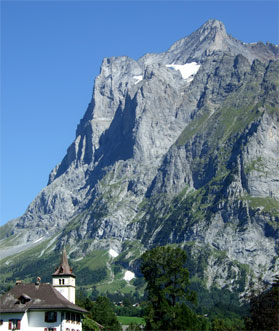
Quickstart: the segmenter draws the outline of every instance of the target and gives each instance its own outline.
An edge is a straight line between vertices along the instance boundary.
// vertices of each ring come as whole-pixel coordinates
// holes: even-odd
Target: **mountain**
[[[93,95],[84,116],[77,127],[75,139],[61,162],[50,172],[48,184],[28,207],[24,215],[9,222],[1,228],[0,244],[4,282],[19,277],[32,277],[31,270],[43,274],[59,254],[62,246],[66,246],[70,257],[83,278],[82,285],[98,284],[102,287],[122,281],[125,270],[131,270],[140,277],[138,258],[145,249],[158,245],[174,244],[182,246],[188,252],[191,275],[197,279],[208,289],[215,287],[244,294],[250,288],[271,280],[278,271],[279,176],[279,116],[278,99],[279,55],[278,46],[268,43],[245,44],[228,35],[222,22],[210,19],[194,33],[176,42],[165,53],[145,55],[137,61],[125,56],[105,58],[94,84]]]

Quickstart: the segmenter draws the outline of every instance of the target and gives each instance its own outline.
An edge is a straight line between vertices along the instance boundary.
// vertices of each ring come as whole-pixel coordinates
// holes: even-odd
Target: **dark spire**
[[[74,277],[76,276],[72,273],[72,270],[69,265],[67,257],[67,254],[65,248],[63,250],[62,256],[61,263],[60,265],[52,275],[55,276],[61,276],[70,275]]]

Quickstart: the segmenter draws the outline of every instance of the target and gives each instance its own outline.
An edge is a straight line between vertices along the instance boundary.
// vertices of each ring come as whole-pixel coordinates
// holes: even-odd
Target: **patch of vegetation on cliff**
[[[13,259],[9,265],[1,264],[1,275],[2,281],[7,283],[14,284],[16,280],[23,280],[26,282],[31,282],[35,281],[37,276],[40,276],[43,282],[50,282],[52,273],[55,271],[54,266],[59,264],[60,256],[53,252],[47,255],[43,256],[39,258],[35,255],[29,255],[30,251],[26,251],[22,254],[19,254],[15,257]]]
[[[246,174],[251,173],[249,172],[255,171],[259,172],[266,173],[265,169],[265,165],[263,160],[262,157],[257,157],[256,159],[252,160],[249,164],[245,164],[245,168],[244,170]]]
[[[250,208],[256,210],[261,213],[266,213],[270,215],[278,218],[279,216],[279,202],[277,199],[270,197],[254,197],[247,195],[242,197],[241,198],[241,199],[248,202]]]
[[[96,267],[94,271],[87,267],[85,267],[81,269],[77,273],[80,286],[81,285],[96,284],[106,279],[107,277],[107,270],[105,267],[97,268]]]
[[[21,235],[19,234],[13,234],[6,236],[4,233],[3,238],[0,242],[0,248],[5,249],[9,247],[11,247],[15,245],[20,242],[20,239]]]
[[[186,127],[180,135],[175,144],[179,147],[184,145],[199,132],[203,132],[206,127],[206,123],[210,116],[210,111],[207,109],[205,109],[201,112],[198,113],[192,122],[188,125]]]
[[[11,231],[13,227],[11,223],[9,222],[5,224],[0,227],[1,231],[0,232],[0,240],[1,240],[5,239],[11,235]],[[5,242],[7,242],[6,240]],[[2,248],[2,245],[1,246]]]

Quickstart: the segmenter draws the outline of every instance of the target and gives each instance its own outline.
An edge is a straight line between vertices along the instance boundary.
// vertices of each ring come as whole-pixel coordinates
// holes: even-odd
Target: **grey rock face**
[[[77,128],[75,141],[71,144],[62,162],[54,168],[49,177],[49,183],[29,206],[25,214],[14,222],[6,235],[21,234],[22,243],[31,242],[60,233],[59,241],[75,247],[82,247],[83,240],[92,241],[91,249],[96,248],[100,239],[114,242],[119,251],[124,240],[140,240],[148,247],[158,244],[196,242],[192,254],[198,254],[207,247],[226,254],[225,273],[221,271],[221,262],[213,255],[209,257],[207,277],[209,286],[213,283],[232,288],[231,277],[240,278],[242,270],[239,266],[231,266],[232,260],[247,266],[257,275],[261,273],[268,282],[278,267],[275,261],[277,238],[279,183],[278,84],[278,47],[270,44],[245,44],[228,35],[223,24],[216,20],[210,20],[195,32],[173,44],[167,52],[159,54],[147,54],[137,61],[126,57],[108,58],[103,60],[100,73],[95,81],[92,99],[84,116]]]
[[[262,118],[261,122],[256,134],[251,137],[247,146],[243,154],[243,161],[247,168],[247,187],[250,195],[254,197],[272,197],[279,200],[279,161],[278,157],[279,145],[279,134],[278,119],[270,117],[265,113]]]

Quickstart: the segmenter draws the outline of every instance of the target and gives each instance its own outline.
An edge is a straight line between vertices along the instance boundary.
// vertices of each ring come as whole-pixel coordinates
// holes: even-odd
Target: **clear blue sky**
[[[229,34],[245,42],[267,41],[278,44],[278,1],[132,1],[1,1],[1,206],[0,225],[23,214],[29,204],[47,183],[50,170],[63,159],[68,147],[75,138],[75,130],[86,109],[91,97],[94,80],[99,71],[103,57],[126,55],[136,59],[148,52],[161,52],[166,50],[177,40],[190,34],[211,17],[223,21]]]

